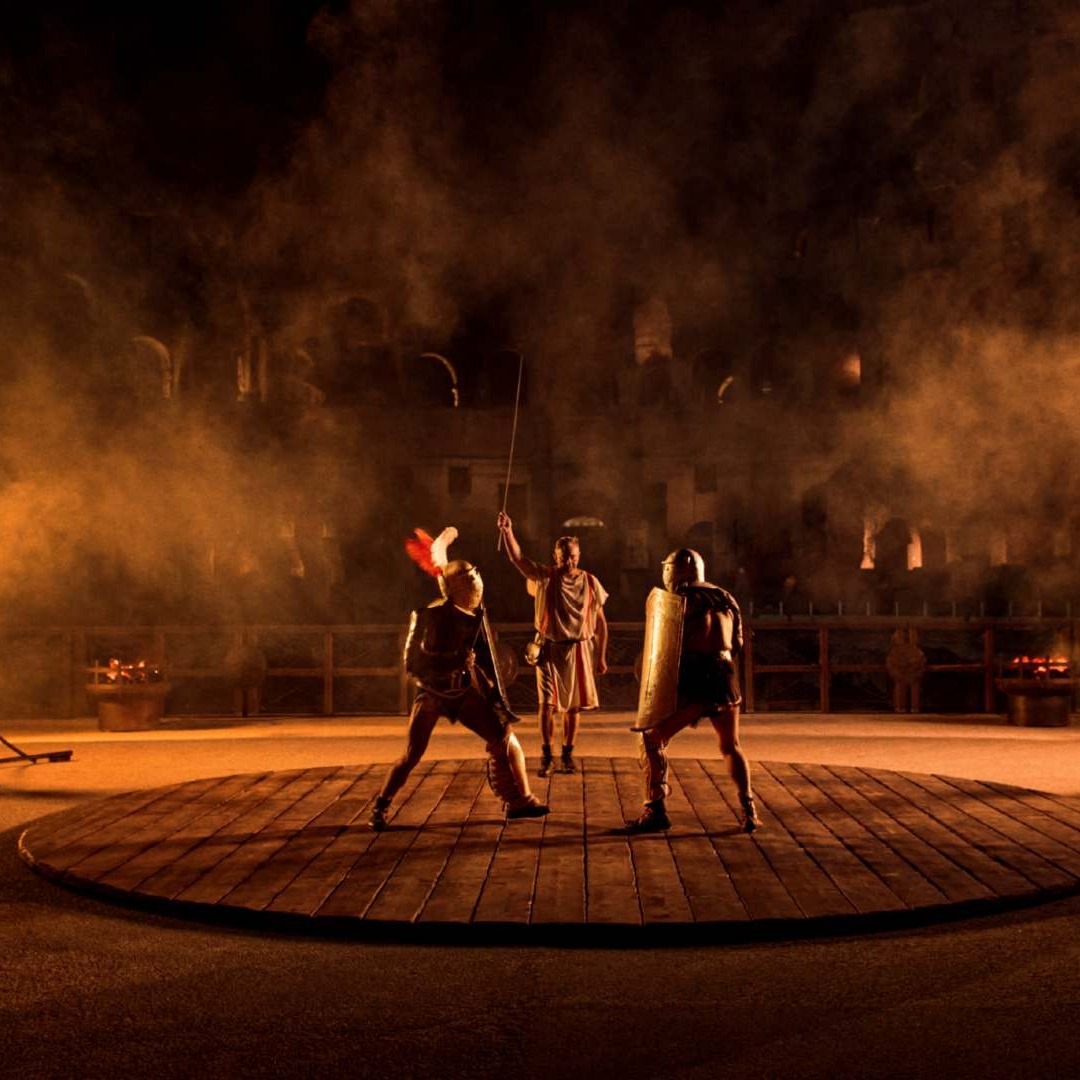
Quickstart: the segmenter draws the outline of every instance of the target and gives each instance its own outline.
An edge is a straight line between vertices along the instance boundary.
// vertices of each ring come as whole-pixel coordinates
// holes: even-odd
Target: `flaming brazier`
[[[1001,664],[996,686],[1006,695],[1008,722],[1013,725],[1047,727],[1068,726],[1076,681],[1070,677],[1068,657],[1062,656],[1030,657],[1019,656]]]
[[[117,659],[112,659],[106,668],[92,667],[93,681],[86,686],[88,695],[96,704],[99,729],[105,731],[130,731],[155,729],[161,723],[164,712],[165,699],[171,687],[160,670],[142,660],[132,664],[123,664]]]

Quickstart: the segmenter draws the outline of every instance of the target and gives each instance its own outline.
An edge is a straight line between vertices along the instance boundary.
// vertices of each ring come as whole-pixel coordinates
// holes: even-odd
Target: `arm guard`
[[[417,624],[420,620],[420,611],[415,611],[409,616],[408,625],[408,632],[405,636],[405,652],[403,658],[405,662],[405,674],[417,678],[416,664],[418,654],[420,650],[419,636],[416,631]]]

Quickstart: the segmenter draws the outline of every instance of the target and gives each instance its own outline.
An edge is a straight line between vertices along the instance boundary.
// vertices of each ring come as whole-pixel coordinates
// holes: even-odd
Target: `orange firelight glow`
[[[1066,677],[1069,672],[1069,662],[1067,656],[1050,656],[1042,657],[1016,656],[1010,660],[1008,666],[1020,669],[1020,677],[1047,678],[1053,676]]]

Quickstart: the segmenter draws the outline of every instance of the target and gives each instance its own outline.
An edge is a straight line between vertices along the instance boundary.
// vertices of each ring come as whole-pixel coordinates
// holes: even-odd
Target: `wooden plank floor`
[[[755,928],[836,925],[856,930],[904,917],[974,913],[996,904],[1027,903],[1080,890],[1080,800],[968,780],[817,764],[754,763],[754,782],[765,828],[751,837],[740,831],[733,788],[719,760],[674,759],[670,768],[672,828],[667,833],[628,837],[619,828],[639,811],[642,779],[634,759],[582,758],[579,771],[534,783],[553,810],[547,818],[508,822],[485,782],[481,760],[421,762],[395,801],[387,831],[372,834],[366,821],[385,766],[348,766],[231,776],[108,797],[33,822],[19,839],[21,857],[43,875],[76,887],[173,905],[178,913],[195,909],[309,920],[314,926],[514,928],[523,933],[581,928],[585,936],[606,929],[730,928],[750,934]]]

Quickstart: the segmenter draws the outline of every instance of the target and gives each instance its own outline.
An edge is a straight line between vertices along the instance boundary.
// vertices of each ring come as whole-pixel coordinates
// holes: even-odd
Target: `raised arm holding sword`
[[[573,751],[581,711],[599,708],[595,675],[607,672],[606,654],[608,633],[603,607],[609,595],[596,577],[580,567],[580,544],[575,536],[562,536],[554,544],[554,565],[539,564],[523,554],[509,517],[504,510],[496,518],[508,558],[526,579],[528,592],[534,597],[534,622],[536,638],[527,651],[527,658],[536,665],[539,706],[538,717],[542,743],[539,775],[547,776],[555,769],[552,748],[556,712],[563,714],[561,772],[576,772]]]

